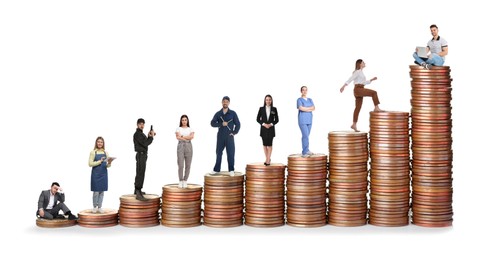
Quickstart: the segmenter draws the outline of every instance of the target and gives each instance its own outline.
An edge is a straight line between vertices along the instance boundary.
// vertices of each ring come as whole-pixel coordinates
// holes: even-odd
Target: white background
[[[2,255],[13,253],[17,256],[70,258],[140,257],[176,255],[236,259],[253,257],[328,258],[356,256],[385,259],[443,258],[465,255],[469,258],[490,255],[490,202],[490,134],[485,124],[490,116],[489,36],[490,13],[481,1],[335,1],[19,1],[0,2],[0,101],[2,147],[1,151],[3,195],[0,224],[3,236]],[[351,84],[342,95],[339,89],[354,69],[355,60],[362,58],[367,63],[366,77],[379,77],[369,87],[379,92],[382,109],[410,112],[410,68],[414,46],[426,44],[430,37],[429,25],[435,23],[440,27],[440,33],[449,43],[449,54],[446,60],[453,78],[454,224],[452,228],[423,228],[412,225],[399,228],[382,228],[369,225],[355,228],[326,227],[307,229],[288,227],[262,229],[247,227],[220,229],[205,227],[175,229],[162,226],[134,229],[120,226],[102,229],[76,227],[61,229],[43,229],[35,226],[35,212],[40,191],[49,188],[52,181],[58,181],[66,191],[66,204],[75,212],[91,208],[90,169],[86,163],[97,136],[104,136],[109,155],[118,157],[109,171],[109,191],[105,193],[104,207],[118,209],[120,196],[133,192],[135,165],[132,138],[138,117],[147,120],[146,133],[152,123],[158,135],[150,147],[144,191],[160,195],[162,186],[177,181],[176,146],[174,135],[181,114],[187,114],[195,131],[193,164],[189,182],[203,185],[203,175],[212,170],[215,160],[216,129],[209,126],[213,114],[220,109],[222,95],[231,96],[230,108],[238,113],[242,127],[236,138],[236,171],[243,171],[247,163],[262,162],[264,158],[256,115],[265,95],[271,93],[280,118],[274,143],[273,162],[287,163],[287,155],[301,152],[301,136],[297,123],[296,101],[301,85],[309,86],[308,96],[313,98],[316,108],[311,136],[311,151],[327,154],[327,136],[330,131],[349,130],[354,104]],[[373,109],[371,99],[365,98],[358,128],[368,132],[369,111]],[[222,170],[227,168],[224,153]]]

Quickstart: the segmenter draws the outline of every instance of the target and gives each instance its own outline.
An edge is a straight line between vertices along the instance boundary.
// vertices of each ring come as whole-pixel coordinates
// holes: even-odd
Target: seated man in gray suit
[[[64,215],[68,215],[68,220],[75,220],[78,218],[71,213],[70,209],[64,204],[65,199],[65,195],[57,182],[53,182],[50,190],[46,190],[42,191],[39,197],[38,204],[38,209],[36,215],[46,219],[52,219],[58,217],[59,210],[63,211]]]

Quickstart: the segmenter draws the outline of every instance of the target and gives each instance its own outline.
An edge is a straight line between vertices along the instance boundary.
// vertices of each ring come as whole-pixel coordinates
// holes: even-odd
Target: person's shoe
[[[307,154],[302,154],[302,157],[305,158],[309,157],[309,155]]]
[[[314,155],[314,153],[310,151],[309,150],[307,154],[310,155]]]
[[[134,194],[135,196],[137,191],[135,188],[134,190]],[[147,193],[142,191],[140,192],[144,195]]]
[[[214,175],[216,175],[220,173],[220,172],[213,171],[209,174]]]
[[[230,171],[229,174],[230,176],[234,176],[234,171]]]
[[[142,190],[136,190],[136,199],[140,201],[147,201],[148,199],[144,197],[141,191]]]
[[[53,218],[58,219],[66,219],[64,215],[57,215]]]
[[[182,182],[182,188],[187,188],[187,181],[185,180],[183,181]]]
[[[97,213],[98,208],[96,207],[95,206],[92,210],[92,213]]]
[[[182,181],[179,181],[178,186],[178,188],[182,188]]]
[[[427,64],[424,62],[423,62],[419,65],[424,68],[425,68]]]
[[[428,70],[430,70],[432,67],[432,65],[430,64],[425,64],[425,68]]]
[[[265,166],[269,166],[268,165],[265,161],[264,164]]]
[[[97,213],[104,213],[103,209],[99,207],[97,211]]]
[[[77,220],[78,219],[77,216],[74,215],[70,213],[68,216],[68,219],[71,220]]]

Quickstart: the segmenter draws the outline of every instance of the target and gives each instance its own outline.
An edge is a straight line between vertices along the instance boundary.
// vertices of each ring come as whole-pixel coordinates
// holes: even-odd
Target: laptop
[[[418,56],[422,58],[426,58],[428,57],[427,54],[427,48],[425,47],[415,47],[417,48],[417,52]]]

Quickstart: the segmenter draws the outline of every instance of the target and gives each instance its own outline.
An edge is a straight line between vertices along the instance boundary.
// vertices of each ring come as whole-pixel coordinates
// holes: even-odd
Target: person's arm
[[[235,126],[232,133],[234,135],[238,134],[238,133],[240,129],[240,123],[239,119],[237,115],[238,114],[234,112],[233,119],[233,123],[234,121]]]
[[[260,107],[258,112],[256,121],[261,125],[263,124],[262,121],[261,113],[262,109],[262,107]]]
[[[443,46],[442,49],[442,51],[437,54],[442,57],[443,57],[447,55],[448,53],[448,46]]]
[[[191,132],[188,136],[184,136],[185,141],[186,140],[190,140],[191,141],[194,137],[194,132]]]
[[[274,107],[272,107],[272,111],[273,111],[276,113],[273,115],[273,119],[272,126],[277,124],[279,121],[278,112],[276,108]]]
[[[41,192],[41,193],[38,200],[38,208],[39,210],[43,210],[44,198],[43,192]]]
[[[58,201],[62,203],[65,201],[65,194],[62,192],[57,192],[55,197],[57,197]],[[56,200],[55,203],[56,205]]]
[[[340,89],[340,91],[342,94],[344,90],[347,85],[351,83],[349,82],[351,82],[357,77],[358,73],[359,70],[355,70],[357,71],[354,71],[350,78],[346,81]]]
[[[220,111],[216,113],[211,121],[211,126],[214,127],[218,127],[222,126],[222,120],[221,120],[219,115]]]
[[[371,83],[372,81],[377,80],[377,77],[375,77],[371,78],[371,79],[364,82],[364,85],[367,85]]]
[[[136,134],[135,139],[136,142],[142,146],[147,147],[153,142],[153,138],[152,136],[146,137],[143,133],[141,134]]]
[[[93,167],[98,166],[101,164],[102,164],[102,159],[97,161],[94,161],[95,156],[96,152],[96,150],[92,150],[90,154],[89,161],[89,167]]]
[[[180,140],[184,140],[184,139],[179,131],[180,130],[176,130],[175,134],[176,138],[176,139],[182,141]]]

